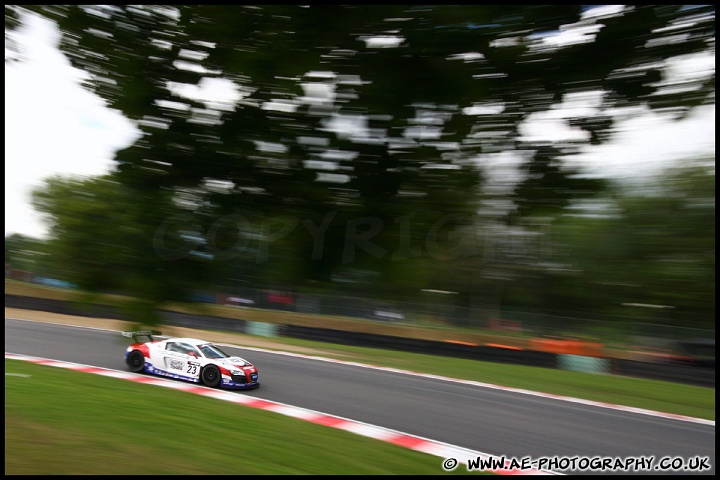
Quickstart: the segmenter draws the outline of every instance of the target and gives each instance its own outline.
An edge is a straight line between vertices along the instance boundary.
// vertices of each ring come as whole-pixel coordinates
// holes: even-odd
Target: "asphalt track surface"
[[[222,346],[228,353],[245,357],[259,368],[261,384],[259,389],[237,393],[383,427],[493,455],[519,458],[562,457],[610,458],[653,457],[658,460],[664,457],[688,459],[708,456],[712,469],[702,474],[715,474],[715,422],[698,422],[582,403],[430,377],[320,360],[300,355],[284,355],[261,350]],[[5,352],[127,371],[123,356],[127,341],[118,332],[10,319],[5,318]]]

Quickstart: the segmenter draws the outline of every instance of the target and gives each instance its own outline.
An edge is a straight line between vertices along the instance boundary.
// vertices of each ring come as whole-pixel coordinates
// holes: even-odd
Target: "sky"
[[[29,23],[22,39],[26,57],[22,62],[5,66],[5,235],[17,233],[35,237],[45,237],[47,230],[40,216],[31,206],[31,190],[42,184],[45,178],[55,174],[92,176],[106,173],[112,168],[114,152],[132,143],[138,134],[132,124],[120,114],[106,108],[103,100],[78,85],[84,74],[73,68],[56,47],[60,34],[51,22],[30,16]]]
[[[53,24],[43,19],[30,16],[21,37],[25,55],[23,62],[5,64],[5,236],[15,233],[41,238],[47,236],[47,229],[40,215],[31,207],[31,191],[52,175],[72,175],[93,176],[107,173],[113,166],[114,152],[131,144],[140,135],[133,125],[118,112],[106,108],[104,101],[79,85],[84,73],[72,67],[56,47],[60,35]],[[715,155],[715,106],[711,105],[697,110],[689,118],[678,123],[653,113],[636,114],[622,121],[612,142],[602,146],[590,148],[574,158],[574,164],[590,174],[615,179],[640,178],[655,174],[681,159],[700,154]],[[584,98],[567,101],[563,108],[542,114],[523,129],[528,138],[559,140],[575,134],[562,127],[560,121],[571,109],[591,108],[592,100]],[[715,69],[715,56],[706,55],[687,59],[674,66],[676,75],[706,75]],[[499,155],[493,160],[500,175],[518,159],[506,155]]]

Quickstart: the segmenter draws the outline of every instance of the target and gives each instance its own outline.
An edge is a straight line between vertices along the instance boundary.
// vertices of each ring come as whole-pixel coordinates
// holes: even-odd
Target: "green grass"
[[[5,475],[70,475],[160,474],[164,475],[225,474],[245,475],[260,474],[356,474],[372,475],[391,474],[443,475],[442,458],[418,452],[355,434],[274,413],[188,393],[53,367],[5,359]],[[461,466],[452,473],[467,473],[465,467]]]

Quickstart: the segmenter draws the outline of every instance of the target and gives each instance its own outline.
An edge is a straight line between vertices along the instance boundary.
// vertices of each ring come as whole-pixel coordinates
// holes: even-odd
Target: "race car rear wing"
[[[139,338],[146,338],[150,341],[154,341],[153,335],[161,335],[161,332],[156,330],[141,330],[139,331],[126,331],[122,332],[123,336],[132,338],[134,342],[140,341]]]

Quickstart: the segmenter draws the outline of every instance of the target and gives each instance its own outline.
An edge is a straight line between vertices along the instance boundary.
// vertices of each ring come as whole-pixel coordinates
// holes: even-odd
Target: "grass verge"
[[[5,475],[12,475],[138,475],[142,474],[177,475],[248,475],[259,474],[292,475],[300,474],[379,475],[385,474],[424,475],[443,474],[441,458],[351,433],[244,406],[173,390],[19,361],[5,360]],[[468,473],[462,466],[452,472],[458,474]]]

